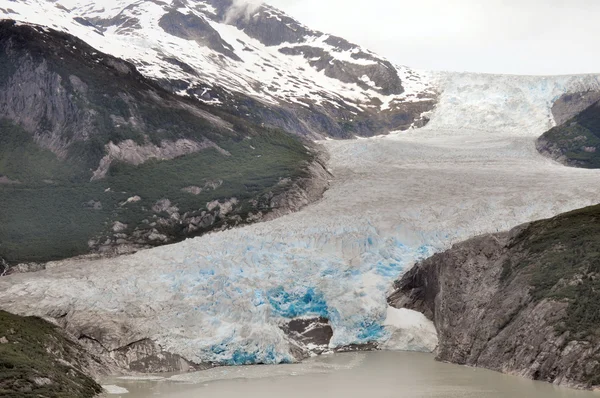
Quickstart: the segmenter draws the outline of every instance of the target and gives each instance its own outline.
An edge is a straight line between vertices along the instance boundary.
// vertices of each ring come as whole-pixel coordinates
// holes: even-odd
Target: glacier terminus
[[[291,319],[320,318],[328,321],[334,333],[325,350],[370,343],[383,349],[432,351],[438,342],[434,325],[418,313],[390,308],[385,301],[394,281],[417,261],[460,241],[482,233],[495,232],[519,224],[595,203],[600,176],[596,171],[564,167],[536,153],[534,140],[554,124],[551,111],[552,104],[561,94],[599,88],[598,76],[524,77],[432,73],[430,84],[439,90],[439,102],[427,127],[365,139],[320,141],[330,155],[331,187],[320,200],[301,211],[270,221],[208,235],[114,259],[68,261],[35,274],[19,274],[0,279],[0,305],[19,314],[59,319],[71,333],[91,338],[109,352],[147,338],[166,350],[195,363],[244,364],[294,362],[311,353],[311,347],[299,347],[281,329]]]

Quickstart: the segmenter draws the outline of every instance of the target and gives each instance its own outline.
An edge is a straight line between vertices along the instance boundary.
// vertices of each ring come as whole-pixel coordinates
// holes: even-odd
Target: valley
[[[320,142],[329,152],[330,187],[322,199],[299,212],[259,224],[213,234],[119,258],[100,260],[75,260],[39,273],[15,275],[0,280],[0,305],[16,313],[53,317],[74,336],[85,336],[94,351],[107,357],[142,340],[149,340],[161,349],[195,363],[247,364],[292,362],[307,356],[315,350],[314,344],[296,341],[282,331],[281,325],[299,317],[323,317],[334,331],[324,349],[371,343],[383,348],[432,352],[438,341],[432,322],[409,312],[399,313],[387,307],[386,294],[396,277],[415,263],[460,241],[482,233],[502,231],[512,226],[596,203],[599,174],[594,170],[567,168],[536,153],[534,140],[552,123],[549,100],[564,91],[597,84],[595,76],[528,79],[529,87],[522,89],[523,79],[477,76],[457,76],[460,85],[447,84],[428,128],[368,139]],[[489,86],[509,92],[514,103],[495,95],[496,101],[481,101],[478,96],[485,78]]]
[[[128,380],[133,394],[149,395],[147,387],[158,380],[200,383],[226,380],[235,392],[237,379],[277,379],[284,386],[293,385],[286,364],[306,375],[362,370],[362,363],[389,376],[393,364],[417,361],[423,372],[447,370],[453,380],[440,380],[440,389],[450,389],[460,396],[483,396],[477,381],[459,382],[470,370],[431,364],[432,352],[438,360],[479,367],[584,390],[599,386],[596,218],[600,182],[600,75],[525,76],[423,71],[399,65],[342,38],[315,31],[269,5],[225,0],[103,1],[25,0],[0,2],[0,64],[0,351],[9,354],[0,367],[9,377],[0,388],[33,394],[59,391],[91,397],[101,389],[92,378],[117,395]],[[495,374],[499,394],[532,394],[538,383],[516,388]],[[541,386],[551,397],[571,394]],[[384,396],[395,381],[382,379]],[[139,377],[151,382],[136,392]],[[422,394],[438,394],[436,387]]]

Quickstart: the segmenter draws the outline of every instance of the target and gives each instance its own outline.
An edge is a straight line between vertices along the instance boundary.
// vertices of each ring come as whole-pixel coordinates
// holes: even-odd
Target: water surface
[[[268,366],[249,366],[218,368],[207,371],[167,377],[157,380],[110,379],[104,382],[126,388],[130,393],[119,395],[124,398],[195,398],[199,397],[222,398],[316,397],[377,398],[511,398],[519,397],[536,398],[600,398],[600,393],[572,390],[490,371],[436,362],[431,354],[396,352],[372,352],[329,355],[311,359],[301,364]],[[120,397],[116,394],[107,397]]]

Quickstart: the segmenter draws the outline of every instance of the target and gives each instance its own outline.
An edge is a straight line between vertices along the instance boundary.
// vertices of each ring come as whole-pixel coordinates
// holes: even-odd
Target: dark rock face
[[[600,91],[587,91],[583,92],[564,94],[553,104],[552,111],[554,119],[557,125],[561,125],[595,103],[600,100]]]
[[[395,69],[391,64],[363,51],[357,46],[337,36],[328,36],[308,28],[274,8],[264,5],[250,15],[244,12],[239,12],[227,21],[242,30],[251,37],[256,39],[267,46],[278,46],[284,44],[295,45],[282,47],[279,51],[285,54],[302,55],[309,60],[317,56],[321,58],[312,65],[318,70],[325,70],[326,75],[348,83],[362,83],[359,78],[366,73],[381,89],[381,94],[401,94],[403,90],[400,79]],[[350,62],[337,61],[330,65],[330,61],[334,59],[328,52],[324,52],[323,48],[308,44],[302,44],[307,42],[307,37],[319,37],[326,36],[324,43],[332,48],[336,52],[353,52],[351,58],[370,61],[374,64],[366,68]],[[223,17],[226,21],[228,17],[226,13]]]
[[[33,59],[26,56],[10,67],[7,63],[5,58],[2,66],[15,71],[2,86],[0,97],[0,115],[15,122],[34,134],[35,140],[39,145],[54,152],[59,158],[66,158],[70,142],[85,139],[84,135],[92,129],[92,116],[76,106],[69,97],[67,91],[63,89],[63,80],[60,75],[50,72],[48,63],[43,61],[37,62]],[[19,45],[6,39],[1,45],[0,51],[9,56],[18,52],[14,47]],[[85,90],[85,86],[81,86],[80,90]]]
[[[244,30],[249,36],[258,40],[268,46],[274,46],[286,43],[300,43],[304,41],[304,37],[313,33],[311,30],[301,25],[293,19],[284,15],[273,9],[269,10],[266,5],[253,15],[241,13],[230,22],[238,28]],[[276,13],[277,17],[271,17],[271,12]]]
[[[325,318],[312,318],[308,319],[294,319],[283,325],[281,328],[292,341],[296,343],[301,350],[300,358],[306,357],[309,354],[321,354],[328,350],[329,343],[333,335],[333,330],[329,323],[329,320]]]
[[[373,63],[368,65],[364,65],[341,61],[335,58],[328,52],[318,47],[313,47],[309,45],[300,45],[292,47],[282,47],[278,50],[283,54],[292,55],[301,55],[310,60],[310,65],[318,71],[324,71],[326,76],[339,80],[345,83],[353,83],[365,90],[372,88],[359,78],[366,75],[379,87],[377,91],[384,95],[402,94],[404,91],[396,69],[387,61],[382,61],[362,51],[351,55],[354,58],[372,61]]]
[[[589,388],[600,384],[600,312],[598,307],[599,293],[596,289],[599,273],[596,250],[600,229],[600,206],[565,214],[549,220],[545,220],[518,227],[507,233],[481,236],[459,244],[418,264],[395,284],[395,292],[388,298],[391,305],[420,311],[434,321],[439,337],[438,360],[480,367],[574,387]]]
[[[591,91],[582,93],[565,95],[556,102],[553,108],[554,117],[560,124],[542,135],[536,142],[536,147],[540,153],[568,166],[587,168],[600,168],[600,102],[600,92]]]
[[[214,30],[207,21],[193,14],[185,15],[172,9],[171,11],[162,16],[159,22],[159,26],[168,33],[177,37],[189,40],[196,40],[201,46],[206,46],[220,53],[237,61],[241,61],[236,54],[232,50],[231,46],[221,38],[217,31]]]
[[[250,14],[243,12],[238,12],[234,17],[223,15],[227,22],[233,24],[251,37],[256,39],[267,46],[283,46],[278,50],[284,54],[295,55],[301,55],[308,59],[320,58],[311,62],[311,66],[319,71],[324,70],[326,75],[346,83],[355,83],[360,86],[366,85],[360,78],[366,74],[377,86],[380,93],[385,95],[400,94],[404,92],[403,86],[396,70],[389,62],[377,57],[362,50],[357,46],[340,37],[327,35],[320,32],[309,29],[276,9],[265,5],[264,5]],[[334,59],[333,54],[337,52],[350,52],[353,59],[367,61],[365,65]],[[306,38],[318,38],[323,37],[323,43],[330,49],[326,52],[323,47],[308,43]],[[219,3],[223,2],[219,0],[213,0]]]
[[[306,318],[292,319],[280,327],[292,342],[292,350],[299,361],[309,356],[320,355],[327,352],[346,352],[369,351],[378,350],[378,343],[354,344],[337,347],[333,349],[329,348],[330,341],[333,336],[333,330],[328,319],[320,317],[318,318]]]

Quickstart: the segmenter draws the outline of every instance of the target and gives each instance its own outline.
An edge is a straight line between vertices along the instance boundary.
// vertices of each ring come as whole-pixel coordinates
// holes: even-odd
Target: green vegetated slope
[[[41,397],[62,398],[82,398],[93,397],[102,391],[101,387],[91,378],[84,373],[88,369],[82,369],[82,365],[87,366],[93,359],[78,345],[68,338],[55,326],[41,319],[32,317],[23,317],[0,311],[0,396],[7,398],[37,398]]]
[[[506,284],[514,277],[525,277],[533,287],[531,294],[535,300],[549,299],[563,301],[568,303],[566,319],[556,325],[557,332],[561,333],[569,331],[568,340],[584,340],[597,344],[600,340],[600,206],[593,206],[560,215],[551,219],[534,222],[515,238],[511,250],[520,253],[510,257],[504,265],[502,278]],[[600,384],[600,378],[594,384]]]
[[[510,251],[514,253],[503,265],[502,283],[508,286],[516,279],[523,279],[533,288],[529,292],[534,302],[541,303],[545,301],[566,304],[566,309],[556,313],[557,319],[552,325],[556,336],[561,336],[556,342],[562,349],[561,357],[556,358],[557,364],[561,359],[563,364],[555,366],[562,368],[573,362],[577,364],[570,369],[576,383],[588,387],[600,385],[600,352],[598,348],[600,341],[600,206],[593,206],[560,215],[551,219],[534,222],[515,238]]]
[[[139,166],[134,166],[122,163],[113,166],[106,178],[92,182],[72,182],[58,179],[54,173],[50,184],[36,179],[29,173],[28,183],[10,184],[0,184],[0,219],[2,223],[0,230],[0,255],[10,262],[29,261],[46,261],[70,257],[88,252],[88,240],[102,234],[116,219],[132,228],[153,214],[150,210],[157,201],[167,197],[183,212],[194,212],[204,209],[207,203],[213,200],[235,197],[246,205],[246,212],[251,210],[250,201],[268,192],[274,192],[286,186],[277,187],[278,182],[285,177],[297,178],[305,172],[300,168],[309,156],[304,148],[293,138],[280,133],[272,133],[239,142],[232,142],[221,146],[230,152],[232,156],[224,157],[213,149],[167,161],[152,161]],[[187,186],[204,186],[208,180],[221,180],[224,184],[214,191],[206,191],[197,196],[181,191]],[[139,195],[142,201],[121,206],[130,196]],[[63,164],[55,158],[51,165],[59,169]],[[94,208],[90,201],[102,203],[100,209]],[[38,151],[37,147],[31,145],[32,151]],[[13,174],[5,173],[8,177],[13,178]],[[48,153],[49,159],[54,154]],[[243,205],[239,211],[244,212]]]
[[[544,134],[538,139],[537,146],[540,152],[566,164],[566,165],[585,168],[600,168],[600,103],[597,102],[586,109],[563,124],[555,127]]]
[[[151,228],[139,223],[157,216],[170,217],[151,211],[157,201],[168,198],[181,214],[188,212],[200,214],[210,201],[236,198],[240,203],[233,211],[241,217],[252,211],[257,212],[257,202],[289,186],[289,182],[306,174],[306,168],[315,156],[300,140],[281,131],[255,125],[222,110],[170,94],[139,74],[131,64],[98,52],[72,36],[46,29],[1,21],[0,29],[0,100],[6,104],[0,107],[0,247],[0,256],[11,262],[44,261],[64,258],[89,252],[88,240],[107,234],[116,220],[128,225],[127,233],[136,228]],[[149,160],[137,166],[114,160],[104,178],[91,182],[91,177],[107,152],[106,145],[132,142],[136,145],[157,147],[183,139],[200,144],[204,149],[167,160]],[[175,225],[157,229],[176,240],[190,235]],[[194,195],[181,190],[191,186],[203,187],[217,180],[219,186]],[[122,205],[131,196],[140,196],[140,201]],[[216,221],[210,228],[221,227]]]

